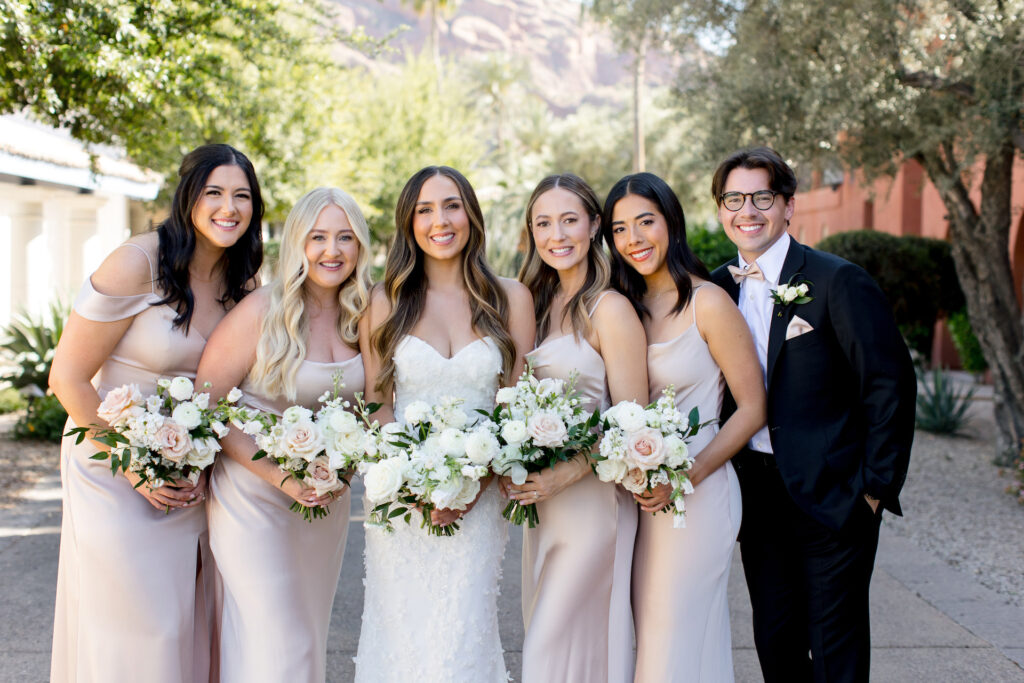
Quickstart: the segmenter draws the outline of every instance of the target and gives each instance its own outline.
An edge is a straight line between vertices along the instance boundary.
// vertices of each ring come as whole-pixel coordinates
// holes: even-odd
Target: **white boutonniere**
[[[810,289],[813,283],[809,281],[803,281],[793,282],[799,278],[803,278],[799,273],[791,277],[788,283],[779,285],[777,289],[770,290],[771,296],[773,303],[785,307],[791,304],[804,304],[812,301],[814,297],[808,296]],[[782,311],[777,314],[781,317]]]

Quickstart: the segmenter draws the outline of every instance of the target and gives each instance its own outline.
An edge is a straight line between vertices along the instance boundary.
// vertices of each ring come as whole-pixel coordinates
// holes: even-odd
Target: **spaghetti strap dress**
[[[629,586],[638,508],[631,495],[624,489],[588,474],[556,495],[537,504],[539,523],[534,529],[523,527],[522,604],[526,633],[523,648],[523,680],[528,682],[579,683],[621,682],[632,679],[633,665],[632,648],[633,638]],[[568,380],[571,373],[576,373],[576,387],[586,411],[611,407],[605,365],[601,355],[584,339],[571,334],[549,338],[529,353],[537,377]]]
[[[219,616],[220,680],[224,683],[258,681],[298,683],[323,683],[326,677],[326,653],[329,623],[347,536],[351,497],[348,490],[329,506],[329,515],[307,523],[300,514],[289,509],[294,500],[233,459],[220,454],[211,474],[207,510],[211,545],[218,573],[216,605]],[[291,402],[282,396],[271,398],[257,393],[248,379],[242,383],[243,402],[250,407],[280,415],[289,405],[302,405],[315,411],[320,396],[332,388],[334,374],[342,372],[343,396],[350,401],[364,388],[362,359],[358,356],[336,364],[303,360],[296,376],[297,399]]]

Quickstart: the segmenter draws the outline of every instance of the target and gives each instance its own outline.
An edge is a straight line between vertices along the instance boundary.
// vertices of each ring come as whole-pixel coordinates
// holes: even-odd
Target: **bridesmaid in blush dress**
[[[139,479],[131,472],[112,476],[108,462],[89,459],[102,445],[65,438],[61,447],[63,511],[51,668],[53,682],[81,681],[179,683],[209,680],[209,615],[207,611],[200,551],[205,545],[205,474],[195,486],[132,487]],[[103,395],[121,384],[136,383],[144,394],[155,394],[157,378],[179,375],[194,377],[207,338],[226,311],[250,291],[263,256],[259,226],[264,210],[253,166],[244,155],[227,145],[206,145],[184,157],[170,217],[153,233],[137,236],[115,250],[85,282],[61,338],[52,365],[50,385],[70,415],[68,426],[102,424],[95,413]]]
[[[676,405],[685,416],[696,405],[702,422],[718,418],[726,382],[737,402],[737,410],[723,425],[706,425],[688,445],[695,462],[689,474],[695,491],[686,496],[686,528],[674,529],[671,514],[652,514],[666,505],[670,489],[667,484],[637,498],[641,508],[633,566],[633,607],[637,644],[636,683],[698,682],[713,683],[733,681],[727,586],[732,554],[741,518],[740,490],[730,459],[765,422],[765,396],[759,363],[748,327],[728,294],[710,282],[706,268],[687,246],[683,211],[674,193],[663,180],[647,172],[624,177],[612,189],[605,203],[605,238],[612,251],[613,277],[618,288],[629,296],[640,313],[650,342],[647,356],[651,397],[656,399],[669,384],[676,386]]]
[[[593,475],[585,453],[531,476],[519,487],[504,478],[502,483],[511,498],[537,506],[539,525],[523,530],[522,603],[526,632],[523,650],[523,681],[584,683],[629,681],[633,671],[630,602],[630,571],[638,508],[629,493],[614,484],[603,483]],[[530,354],[537,377],[567,379],[576,372],[576,386],[586,411],[603,410],[624,399],[646,405],[648,392],[644,330],[628,299],[609,288],[609,262],[600,244],[600,206],[592,189],[574,174],[545,177],[532,194],[526,212],[530,247],[519,277],[534,295],[539,344]]]
[[[220,579],[217,603],[220,616],[220,680],[226,683],[254,681],[324,683],[328,627],[348,530],[350,499],[348,487],[319,496],[311,485],[285,475],[270,459],[251,460],[257,448],[253,439],[234,428],[222,441],[224,449],[211,474],[207,509],[211,545]],[[286,219],[276,279],[247,298],[222,321],[208,343],[199,366],[198,380],[211,382],[211,398],[218,398],[239,384],[248,406],[280,415],[291,404],[317,410],[319,396],[332,389],[334,375],[341,373],[344,397],[351,401],[364,387],[362,362],[358,349],[358,326],[369,299],[369,230],[360,209],[349,195],[334,188],[318,188],[301,197]],[[330,514],[310,522],[288,508],[296,501],[305,506],[326,506]]]

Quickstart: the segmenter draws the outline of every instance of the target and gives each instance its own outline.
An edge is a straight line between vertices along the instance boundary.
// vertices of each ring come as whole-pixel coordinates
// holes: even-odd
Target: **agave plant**
[[[48,313],[38,317],[22,313],[3,330],[3,342],[0,347],[6,357],[7,365],[0,375],[0,382],[8,383],[29,397],[43,396],[47,391],[49,372],[56,347],[62,333],[65,321],[70,311],[69,307],[57,299],[50,304]]]
[[[947,373],[936,367],[930,374],[930,378],[922,372],[918,372],[921,389],[917,398],[916,425],[921,429],[935,433],[953,434],[961,431],[967,421],[966,415],[975,391],[973,386],[958,389],[950,380]]]

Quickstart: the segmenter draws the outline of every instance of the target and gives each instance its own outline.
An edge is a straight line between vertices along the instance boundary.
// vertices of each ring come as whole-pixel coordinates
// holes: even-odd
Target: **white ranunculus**
[[[422,423],[430,416],[431,410],[431,406],[424,401],[412,401],[405,409],[403,414],[404,420],[407,424],[413,425]]]
[[[300,422],[311,422],[313,418],[312,411],[302,406],[295,405],[288,408],[282,413],[282,421],[288,424],[292,424]]]
[[[563,445],[568,433],[565,424],[557,414],[546,411],[541,411],[531,416],[527,422],[527,432],[536,445],[543,447],[555,447]]]
[[[451,428],[447,428],[442,431],[438,437],[438,444],[443,452],[454,457],[460,457],[466,454],[466,435],[457,429]]]
[[[185,377],[179,376],[172,379],[168,387],[168,391],[172,398],[178,401],[184,401],[191,398],[194,390],[194,386],[191,380]]]
[[[665,437],[664,444],[666,451],[666,457],[665,464],[674,469],[681,467],[688,461],[688,446],[679,436],[672,434]]]
[[[645,409],[638,404],[632,401],[624,401],[614,407],[615,413],[614,412],[615,419],[619,426],[628,433],[637,431],[646,427]]]
[[[503,387],[497,391],[495,398],[495,403],[501,405],[510,403],[516,399],[516,389],[513,387]]]
[[[392,458],[375,463],[368,468],[364,476],[364,482],[367,499],[375,505],[393,500],[404,483],[404,476],[405,464],[400,458]]]
[[[228,402],[234,403],[240,400],[243,396],[243,392],[237,387],[233,387],[228,393],[226,397]]]
[[[488,465],[493,459],[497,457],[500,451],[500,445],[498,441],[490,431],[482,428],[475,430],[469,434],[465,441],[465,453],[474,465]]]
[[[596,472],[599,479],[606,482],[621,482],[628,470],[626,463],[621,460],[606,459],[596,463]]]
[[[517,420],[511,420],[502,425],[501,436],[507,443],[514,444],[520,443],[528,437],[526,425],[523,421]]]
[[[172,412],[172,418],[177,422],[189,430],[193,429],[199,426],[201,422],[202,416],[200,409],[191,401],[185,401],[176,406]]]

